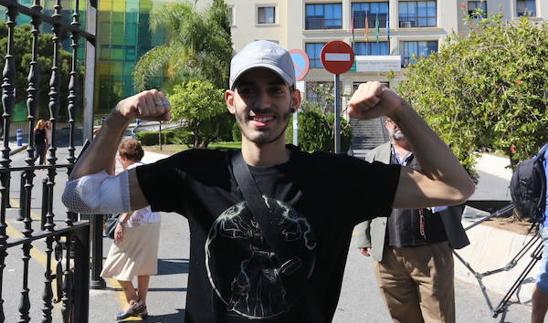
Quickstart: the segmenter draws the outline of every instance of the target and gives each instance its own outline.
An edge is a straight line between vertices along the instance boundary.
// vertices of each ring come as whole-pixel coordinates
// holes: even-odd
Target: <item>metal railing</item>
[[[31,309],[38,305],[41,310],[41,318],[33,317],[33,321],[52,322],[52,311],[55,303],[60,302],[63,322],[87,323],[89,307],[89,222],[78,220],[77,214],[68,211],[61,221],[54,205],[54,190],[62,190],[55,184],[58,171],[70,172],[75,162],[75,116],[77,111],[83,111],[79,81],[78,62],[79,40],[83,39],[88,44],[95,45],[95,35],[81,29],[80,16],[81,0],[71,0],[70,23],[63,22],[61,0],[55,0],[50,16],[43,12],[44,1],[34,0],[29,8],[14,0],[0,0],[0,6],[6,10],[7,46],[3,50],[4,64],[1,84],[2,92],[1,96],[3,129],[4,135],[0,150],[0,192],[1,196],[0,217],[0,322],[14,322],[16,318],[6,317],[4,307],[5,297],[13,298],[13,290],[6,296],[4,273],[8,257],[15,257],[15,248],[21,247],[20,271],[22,278],[17,322],[29,322]],[[26,99],[28,134],[25,165],[14,167],[10,158],[10,129],[15,102],[16,70],[28,71],[26,90]],[[60,60],[61,40],[70,39],[70,66],[67,102],[68,134],[68,156],[65,162],[59,163],[56,155],[58,143],[56,125],[61,107],[60,74]],[[47,106],[51,125],[51,136],[46,165],[36,165],[37,146],[34,137],[34,131],[39,105],[38,95],[42,90],[49,94]],[[41,304],[30,304],[29,265],[32,248],[37,248],[38,243],[45,248],[45,265],[42,291]],[[21,184],[19,217],[22,221],[22,237],[8,236],[8,225],[7,210],[10,206],[10,180],[15,172],[20,173]],[[30,59],[28,66],[15,66],[14,37],[19,14],[31,19],[29,36],[31,47],[25,50]],[[40,31],[43,24],[51,26],[52,33],[51,44],[52,52],[52,66],[41,66],[38,48]],[[33,225],[31,206],[32,196],[39,201],[42,208],[42,220],[39,227]],[[44,187],[41,196],[33,195],[34,181],[37,171],[45,171],[47,175],[44,181],[36,185]],[[39,70],[50,69],[49,88],[39,88]],[[86,8],[93,8],[96,3],[88,3]],[[86,55],[93,54],[88,52],[92,46],[87,46]],[[31,288],[40,288],[35,283]],[[93,87],[92,83],[84,87]]]

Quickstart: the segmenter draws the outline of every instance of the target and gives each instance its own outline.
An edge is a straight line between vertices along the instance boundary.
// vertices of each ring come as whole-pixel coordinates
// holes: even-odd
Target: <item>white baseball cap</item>
[[[295,72],[292,59],[288,51],[272,41],[260,40],[248,44],[232,58],[230,70],[230,89],[234,90],[238,78],[245,72],[251,69],[259,67],[268,68],[280,76],[290,87],[295,85]]]

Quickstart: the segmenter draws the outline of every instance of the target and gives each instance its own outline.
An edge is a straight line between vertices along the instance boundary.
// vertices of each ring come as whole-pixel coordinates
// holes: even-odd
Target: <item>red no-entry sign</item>
[[[326,70],[333,74],[340,74],[344,73],[349,70],[352,66],[354,61],[354,53],[352,47],[343,41],[335,40],[336,41],[331,41],[325,44],[321,51],[320,57],[322,64]]]

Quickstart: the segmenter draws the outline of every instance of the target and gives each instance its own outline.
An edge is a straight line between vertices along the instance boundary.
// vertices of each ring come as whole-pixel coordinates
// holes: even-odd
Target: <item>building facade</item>
[[[262,39],[274,41],[289,49],[296,48],[306,51],[310,59],[310,71],[301,85],[309,99],[316,99],[312,88],[319,84],[332,84],[334,77],[323,69],[320,60],[320,50],[326,42],[333,40],[343,40],[353,45],[357,63],[351,70],[341,76],[343,94],[349,95],[357,84],[367,81],[378,80],[394,87],[403,77],[403,69],[416,58],[437,51],[444,39],[452,32],[467,33],[467,27],[464,23],[465,16],[470,15],[477,19],[500,12],[509,21],[525,15],[534,21],[542,21],[548,17],[548,0],[226,0],[232,25],[232,41],[236,52],[251,41]],[[182,0],[100,0],[98,4],[95,110],[98,114],[107,113],[122,98],[132,95],[135,91],[132,74],[136,63],[142,55],[155,46],[166,42],[162,32],[152,33],[149,27],[150,12],[155,7]],[[62,0],[62,20],[71,20],[72,1]],[[44,13],[51,14],[55,1],[47,0],[42,2]],[[212,0],[196,0],[196,5],[201,9],[208,7]],[[20,15],[16,25],[29,24],[29,19]],[[81,8],[80,23],[85,24],[85,8]],[[70,49],[70,39],[64,39],[63,44],[64,49]],[[20,0],[21,4],[31,6],[32,0]],[[44,24],[42,32],[49,32],[50,27]],[[85,54],[81,46],[79,55]],[[394,65],[393,58],[400,61]],[[24,118],[24,105],[21,114]],[[4,12],[0,12],[2,20]],[[392,60],[388,63],[389,55]]]
[[[349,72],[341,75],[343,94],[350,94],[359,83],[375,80],[384,82],[391,86],[396,85],[403,77],[403,69],[417,57],[424,56],[437,51],[444,39],[453,32],[464,34],[469,31],[463,20],[468,15],[475,19],[501,12],[506,20],[513,20],[525,15],[530,19],[540,21],[548,18],[548,0],[488,0],[482,1],[460,0],[256,0],[226,0],[230,12],[232,27],[232,39],[236,51],[249,42],[260,39],[272,40],[289,49],[296,48],[306,51],[310,60],[310,71],[304,80],[308,99],[313,99],[312,89],[315,84],[333,82],[333,76],[323,69],[320,60],[320,50],[326,42],[333,40],[343,40],[352,45],[358,62]],[[394,66],[393,57],[400,58],[398,66]],[[389,64],[389,56],[393,56]],[[377,65],[372,64],[376,59]],[[361,62],[366,63],[361,67]]]

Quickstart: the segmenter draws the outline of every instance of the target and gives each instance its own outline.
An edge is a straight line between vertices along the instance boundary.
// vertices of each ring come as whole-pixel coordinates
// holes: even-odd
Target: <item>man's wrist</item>
[[[122,114],[117,108],[114,108],[111,112],[110,116],[108,118],[105,122],[109,122],[114,124],[128,126],[131,121],[130,119],[123,115]]]
[[[394,108],[391,112],[386,115],[388,117],[397,124],[399,124],[399,122],[402,118],[402,117],[408,110],[412,110],[412,106],[403,99],[401,99],[400,104]]]

